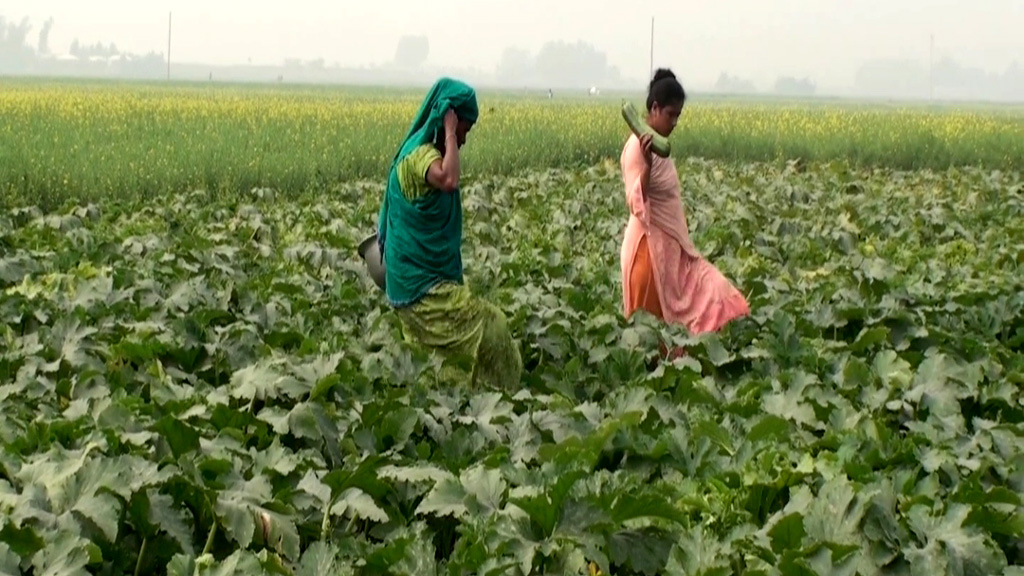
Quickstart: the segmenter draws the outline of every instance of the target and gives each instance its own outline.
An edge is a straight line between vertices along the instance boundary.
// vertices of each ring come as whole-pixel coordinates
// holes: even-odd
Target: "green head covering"
[[[451,107],[460,119],[474,124],[479,118],[475,90],[461,81],[442,77],[430,89],[393,160],[378,220],[378,240],[386,267],[386,293],[391,304],[397,307],[408,306],[419,300],[438,282],[446,280],[462,283],[461,239],[462,235],[461,191],[431,193],[410,202],[403,194],[398,181],[397,168],[399,162],[420,145],[433,143],[438,132],[443,130],[443,118]]]

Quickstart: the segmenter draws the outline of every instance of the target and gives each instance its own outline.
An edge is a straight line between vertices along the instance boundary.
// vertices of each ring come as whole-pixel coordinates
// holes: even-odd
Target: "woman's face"
[[[456,133],[457,137],[458,145],[460,149],[465,144],[468,134],[472,127],[472,123],[465,120],[460,119],[457,124]]]
[[[682,106],[677,103],[668,104],[664,106],[655,101],[648,116],[648,124],[659,134],[665,137],[670,136],[677,124],[681,114]]]
[[[465,120],[459,119],[457,125],[456,130],[457,144],[460,149],[466,142],[468,134],[472,128],[473,124]],[[438,130],[435,141],[435,145],[440,151],[444,152],[445,140],[445,135],[444,130]]]

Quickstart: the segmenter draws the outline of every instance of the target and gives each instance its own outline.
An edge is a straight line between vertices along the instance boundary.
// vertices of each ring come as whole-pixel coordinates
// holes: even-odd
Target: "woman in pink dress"
[[[683,326],[693,335],[719,330],[727,323],[750,313],[749,305],[743,296],[721,272],[701,255],[690,239],[676,166],[672,158],[662,158],[652,154],[650,136],[631,135],[624,147],[620,158],[627,204],[630,214],[621,249],[621,265],[625,317],[629,317],[639,308],[668,323]],[[647,124],[659,134],[668,137],[676,126],[686,98],[683,87],[670,70],[659,69],[650,83],[647,99]],[[670,356],[675,357],[685,352],[678,348]],[[669,354],[662,344],[662,355]]]

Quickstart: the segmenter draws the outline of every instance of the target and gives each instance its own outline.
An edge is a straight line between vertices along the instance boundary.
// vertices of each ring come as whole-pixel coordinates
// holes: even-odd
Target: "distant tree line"
[[[592,87],[600,87],[611,88],[624,86],[624,80],[619,70],[608,62],[607,54],[590,44],[580,41],[573,43],[561,41],[546,42],[535,55],[521,48],[510,47],[505,50],[496,68],[496,81],[512,86],[523,86],[574,89],[586,89]]]
[[[946,56],[931,66],[908,60],[874,60],[866,62],[856,73],[852,89],[855,95],[923,99],[976,99],[1024,101],[1024,66],[1015,61],[1002,73],[987,72],[981,68],[966,66]],[[113,43],[88,43],[75,39],[65,53],[55,52],[48,41],[55,22],[51,17],[42,24],[35,39],[30,36],[34,28],[27,17],[16,23],[0,15],[0,74],[24,74],[90,76],[164,77],[167,63],[163,53],[132,54],[122,51]],[[606,53],[586,42],[551,41],[542,45],[536,54],[518,47],[507,47],[494,70],[494,80],[500,85],[547,89],[637,88],[609,63]],[[422,35],[407,35],[400,38],[392,61],[360,73],[421,79],[434,73],[427,65],[430,48],[428,38]],[[809,78],[779,76],[767,91],[782,95],[809,96],[817,93],[817,85]],[[350,74],[354,72],[329,72],[323,58],[305,62],[290,58],[274,69],[291,74]],[[751,94],[759,91],[750,80],[722,72],[714,86],[716,93]],[[243,66],[220,69],[235,78],[247,75]],[[213,67],[196,64],[182,67],[209,70],[201,74],[213,79]],[[482,78],[484,74],[473,71],[473,77]]]
[[[535,55],[519,47],[509,47],[503,53],[494,71],[494,80],[502,85],[516,87],[587,90],[591,88],[623,87],[625,83],[618,69],[609,64],[607,54],[586,42],[551,41],[544,44]],[[400,38],[393,60],[381,68],[415,74],[423,70],[427,62],[430,48],[428,37],[421,35],[407,35]]]
[[[54,53],[49,44],[49,37],[55,21],[51,18],[45,21],[38,33],[37,40],[34,44],[29,40],[33,27],[28,17],[16,23],[0,15],[0,74],[104,75],[138,77],[159,76],[166,70],[166,61],[163,54],[154,52],[142,55],[134,54],[119,50],[114,42],[107,45],[101,42],[90,44],[83,43],[75,38],[66,53]]]
[[[770,92],[781,95],[794,96],[810,96],[816,94],[817,86],[810,78],[798,78],[791,76],[781,76],[776,79]],[[715,92],[726,94],[753,94],[758,92],[753,82],[738,76],[733,76],[725,72],[721,72],[714,86]]]
[[[906,60],[874,60],[864,63],[855,74],[851,95],[865,97],[884,97],[925,100],[930,99],[1016,101],[1024,101],[1024,66],[1015,61],[1001,73],[988,72],[980,68],[967,66],[947,57],[937,61],[932,68],[917,62]],[[787,96],[809,96],[818,92],[815,83],[808,78],[780,76],[768,92]],[[730,94],[751,94],[759,92],[752,81],[722,71],[713,87],[716,92]]]
[[[1024,66],[1015,61],[1001,73],[992,73],[976,67],[965,66],[948,57],[943,57],[931,67],[915,61],[905,60],[874,60],[865,63],[856,74],[855,81],[858,92],[868,95],[889,95],[897,97],[951,99],[988,99],[1012,101],[1024,101]]]

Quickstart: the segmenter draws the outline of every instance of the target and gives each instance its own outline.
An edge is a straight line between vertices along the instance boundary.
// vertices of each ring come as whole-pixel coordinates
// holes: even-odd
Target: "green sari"
[[[460,119],[475,122],[478,116],[475,91],[465,83],[443,77],[430,90],[393,162],[379,217],[378,240],[382,247],[386,269],[386,292],[402,323],[406,339],[432,348],[446,355],[465,355],[475,360],[470,381],[497,388],[512,389],[521,382],[522,360],[504,314],[494,306],[473,295],[464,283],[461,254],[462,232],[462,212],[460,190],[448,193],[432,189],[426,180],[426,172],[432,162],[442,156],[432,144],[443,125],[443,117],[449,108],[454,108]]]

